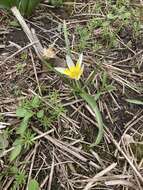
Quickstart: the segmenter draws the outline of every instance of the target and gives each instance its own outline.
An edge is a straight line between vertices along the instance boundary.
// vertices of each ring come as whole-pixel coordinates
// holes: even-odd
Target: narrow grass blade
[[[21,13],[28,16],[32,14],[33,11],[40,2],[40,0],[20,0],[18,5],[17,5]]]
[[[64,19],[63,28],[63,29],[65,41],[67,53],[69,56],[71,55],[70,50],[70,43],[68,38],[68,34],[67,27],[65,20]]]
[[[138,105],[143,105],[143,101],[132,99],[126,99],[127,102]]]
[[[93,146],[95,146],[100,143],[101,140],[103,136],[103,130],[104,132],[103,128],[103,124],[102,117],[97,105],[96,101],[93,96],[90,95],[85,92],[81,92],[80,95],[88,104],[94,112],[95,113],[95,117],[98,124],[99,130],[97,137],[97,138],[94,144],[90,145]]]

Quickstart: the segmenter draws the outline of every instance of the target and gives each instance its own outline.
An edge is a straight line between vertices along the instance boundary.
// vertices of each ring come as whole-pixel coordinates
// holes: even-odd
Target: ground
[[[0,10],[0,86],[0,126],[6,127],[0,130],[0,189],[25,189],[31,178],[38,182],[40,189],[63,190],[90,189],[101,190],[105,189],[109,190],[143,190],[143,184],[143,104],[143,28],[142,1],[111,1],[103,2],[99,0],[93,1],[87,1],[65,2],[58,7],[47,3],[41,3],[34,12],[31,17],[25,18],[28,26],[34,28],[38,38],[43,46],[47,48],[52,45],[54,51],[56,55],[55,58],[48,59],[46,64],[41,62],[31,46],[25,47],[30,43],[26,35],[11,12]],[[71,88],[74,81],[65,77],[59,75],[48,68],[47,64],[53,67],[61,66],[65,66],[66,48],[63,32],[63,20],[66,20],[71,51],[73,60],[76,61],[79,53],[83,52],[83,56],[84,72],[79,82],[89,94],[96,98],[98,96],[97,103],[104,125],[104,134],[100,143],[96,146],[92,146],[96,140],[98,132],[98,125],[96,119],[95,114],[89,105]],[[25,46],[24,50],[18,51]]]

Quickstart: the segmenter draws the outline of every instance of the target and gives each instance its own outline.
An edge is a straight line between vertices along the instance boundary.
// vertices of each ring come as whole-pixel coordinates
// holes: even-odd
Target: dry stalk
[[[84,189],[85,190],[90,190],[92,186],[97,180],[97,179],[101,177],[109,172],[117,166],[117,163],[112,163],[112,164],[97,174],[92,178],[91,179],[87,184]]]
[[[36,53],[41,61],[42,60],[44,59],[42,57],[44,49],[38,39],[35,33],[34,29],[32,29],[30,30],[26,23],[24,19],[17,8],[16,7],[12,7],[11,10],[14,16],[16,17],[20,24],[23,30],[27,36],[30,42],[32,43]]]
[[[53,175],[54,171],[55,160],[54,159],[54,147],[53,150],[53,155],[52,162],[51,169],[49,177],[48,190],[51,190],[52,184]]]
[[[37,148],[39,144],[37,142],[33,151],[32,163],[31,164],[29,173],[27,183],[27,190],[28,190],[28,186],[32,173],[32,171],[33,167],[36,154]]]

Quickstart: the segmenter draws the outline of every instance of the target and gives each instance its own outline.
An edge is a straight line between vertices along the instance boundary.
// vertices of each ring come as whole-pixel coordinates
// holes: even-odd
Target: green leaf
[[[10,160],[11,162],[16,159],[16,158],[20,153],[22,149],[22,145],[18,144],[20,145],[15,146],[13,150],[11,152],[10,156]]]
[[[28,117],[26,118],[31,118],[34,114],[35,113],[31,111],[30,108],[20,107],[18,108],[17,108],[16,112],[16,116],[21,118]]]
[[[28,0],[29,5],[28,3],[27,8],[26,12],[25,10],[26,15],[31,15],[33,11],[40,2],[40,0]]]
[[[94,144],[90,145],[92,146],[96,146],[95,145],[99,144],[102,139],[104,130],[103,129],[103,124],[102,117],[97,105],[96,101],[93,96],[90,95],[85,92],[81,92],[80,95],[88,104],[94,112],[95,113],[95,117],[98,124],[99,130],[97,137],[97,138]]]
[[[5,133],[0,133],[0,149],[4,150],[4,149],[8,147],[9,142],[8,141],[8,135]]]
[[[41,111],[37,112],[37,118],[40,118],[38,119],[43,118],[44,114],[44,110],[39,110]]]
[[[38,96],[35,96],[31,103],[32,108],[38,108],[40,105],[41,101]]]
[[[39,184],[35,179],[31,179],[28,185],[28,190],[39,190],[40,189]]]
[[[15,4],[16,4],[16,1],[14,0],[0,0],[0,8],[9,8]]]
[[[16,116],[19,117],[23,118],[24,117],[27,115],[27,109],[20,107],[16,110]]]
[[[26,14],[28,6],[28,1],[26,0],[19,0],[19,4],[18,2],[17,7],[22,14]]]
[[[18,139],[18,138],[14,141],[13,145],[16,146],[21,144],[21,139]]]
[[[34,114],[35,113],[30,110],[27,110],[25,117],[28,119],[32,117]]]
[[[132,99],[126,99],[127,102],[138,105],[143,105],[143,101]]]
[[[62,5],[63,5],[64,0],[49,0],[49,3],[54,6],[57,7],[61,6]]]
[[[12,21],[11,22],[10,20],[9,25],[15,27],[19,27],[20,26],[18,22],[19,21],[14,20]]]
[[[23,135],[25,131],[28,127],[29,118],[25,117],[22,121],[19,128],[17,130],[17,134],[19,134]]]
[[[34,10],[39,3],[40,3],[40,0],[19,0],[19,3],[17,5],[18,8],[23,15],[27,15],[27,16],[31,15]]]
[[[12,6],[16,6],[23,15],[25,15],[29,16],[40,2],[40,0],[0,0],[0,8],[6,8],[10,9]]]

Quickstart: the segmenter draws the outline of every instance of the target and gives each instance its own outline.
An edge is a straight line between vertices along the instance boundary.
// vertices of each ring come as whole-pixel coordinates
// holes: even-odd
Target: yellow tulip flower
[[[68,76],[68,77],[72,79],[79,80],[83,72],[84,66],[85,65],[82,65],[83,54],[80,54],[79,58],[76,64],[74,64],[70,56],[68,55],[66,55],[66,60],[68,68],[56,67],[55,68],[56,70],[62,74],[64,74]]]

